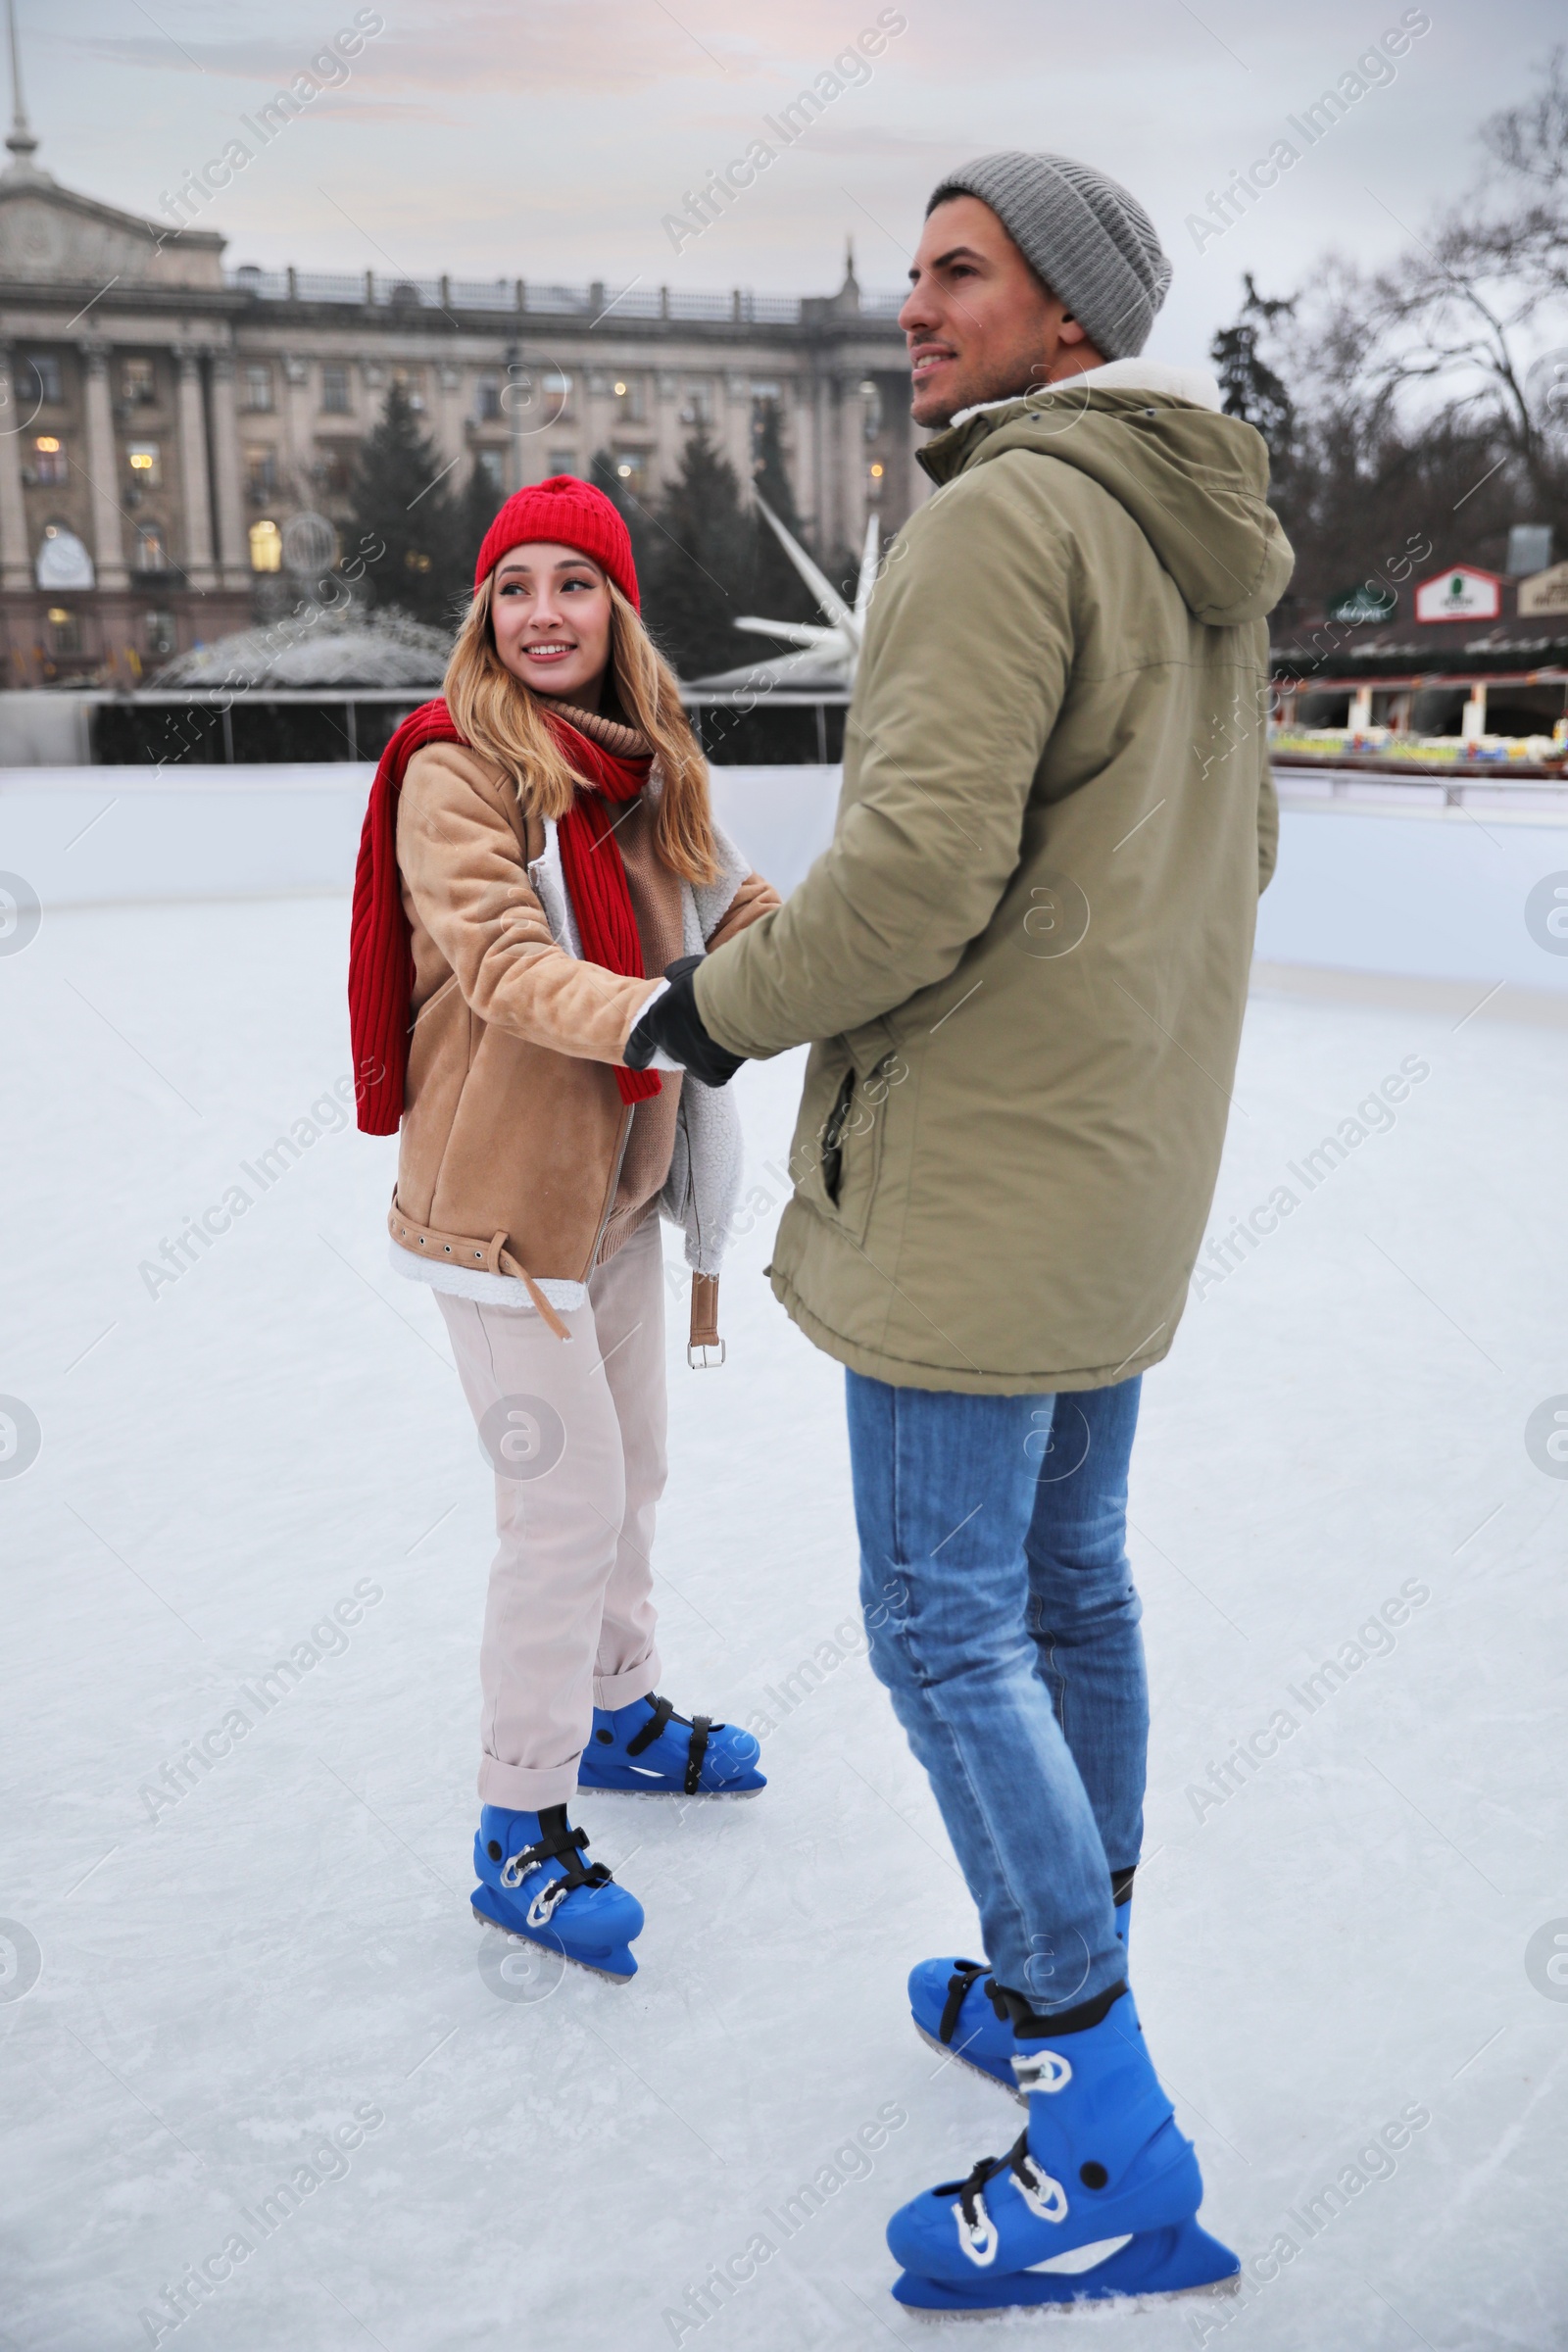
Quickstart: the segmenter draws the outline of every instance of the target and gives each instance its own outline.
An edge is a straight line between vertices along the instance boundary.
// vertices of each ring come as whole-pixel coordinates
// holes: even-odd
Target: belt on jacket
[[[537,1311],[556,1336],[564,1342],[572,1336],[532,1276],[509,1249],[506,1231],[497,1231],[485,1245],[472,1238],[448,1234],[418,1224],[403,1215],[395,1197],[388,1218],[388,1231],[399,1244],[433,1260],[442,1260],[520,1280]]]
[[[569,1340],[570,1334],[531,1275],[510,1250],[506,1231],[498,1231],[485,1245],[472,1238],[448,1234],[406,1218],[394,1199],[388,1217],[388,1231],[401,1246],[427,1256],[521,1280],[536,1310],[559,1339]],[[713,1368],[709,1351],[717,1349],[716,1365],[724,1364],[726,1349],[717,1326],[718,1275],[692,1274],[688,1365],[695,1369]]]

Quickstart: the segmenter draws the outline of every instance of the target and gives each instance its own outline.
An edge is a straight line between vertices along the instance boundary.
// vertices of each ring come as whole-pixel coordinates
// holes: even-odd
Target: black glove
[[[709,1036],[698,1011],[693,975],[705,957],[689,954],[667,964],[664,975],[670,986],[646,1009],[632,1031],[624,1052],[625,1066],[644,1070],[660,1049],[706,1086],[717,1089],[729,1082],[745,1058],[731,1054]]]

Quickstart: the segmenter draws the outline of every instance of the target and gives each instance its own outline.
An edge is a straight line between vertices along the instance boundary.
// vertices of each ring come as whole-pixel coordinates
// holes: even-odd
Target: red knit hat
[[[563,474],[518,491],[502,506],[484,538],[477,556],[474,584],[476,590],[505,553],[519,545],[537,541],[555,542],[579,550],[599,564],[634,608],[640,612],[640,598],[629,535],[624,521],[610,498],[590,483]]]

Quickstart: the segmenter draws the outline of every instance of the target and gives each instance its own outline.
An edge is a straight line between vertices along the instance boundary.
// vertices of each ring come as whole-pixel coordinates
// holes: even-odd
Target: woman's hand
[[[626,1067],[645,1069],[659,1050],[706,1086],[716,1088],[724,1086],[741,1066],[743,1057],[732,1054],[710,1037],[702,1021],[696,1003],[694,973],[705,958],[694,954],[677,958],[665,967],[666,986],[651,1004],[633,1027],[624,1052]]]

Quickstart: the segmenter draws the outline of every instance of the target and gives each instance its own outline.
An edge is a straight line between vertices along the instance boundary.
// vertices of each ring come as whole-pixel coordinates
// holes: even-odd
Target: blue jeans
[[[1138,1599],[1124,1549],[1128,1461],[1137,1419],[1140,1380],[1080,1394],[987,1396],[898,1388],[849,1372],[847,1400],[864,1611],[872,1664],[929,1779],[982,1923],[986,1956],[999,1982],[1045,2015],[1090,1999],[1123,1980],[1125,1958],[1114,1933],[1111,1877],[1139,1860],[1149,1716]]]

